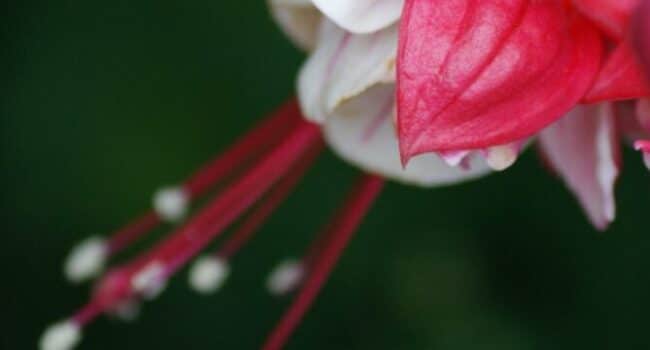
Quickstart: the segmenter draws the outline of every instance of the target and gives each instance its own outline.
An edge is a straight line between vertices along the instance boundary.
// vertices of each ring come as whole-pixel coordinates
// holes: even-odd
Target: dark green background
[[[179,180],[292,93],[295,73],[304,57],[285,40],[268,17],[263,1],[13,1],[2,24],[1,147],[2,283],[0,346],[4,349],[31,349],[45,325],[68,315],[87,298],[88,287],[70,287],[61,277],[61,262],[73,243],[94,232],[109,232],[146,207],[153,189]],[[321,296],[290,343],[290,349],[611,349],[650,348],[648,333],[650,246],[649,224],[650,176],[634,153],[626,152],[626,171],[618,188],[619,212],[617,223],[604,235],[593,230],[569,193],[539,165],[531,150],[509,171],[458,187],[424,190],[390,184],[352,243]],[[184,271],[158,301],[147,304],[140,319],[131,325],[102,319],[88,329],[81,349],[256,349],[289,302],[270,298],[263,289],[264,278],[271,266],[285,256],[298,255],[341,198],[356,172],[327,152],[297,191],[234,263],[234,274],[222,292],[211,297],[197,296],[187,288]]]

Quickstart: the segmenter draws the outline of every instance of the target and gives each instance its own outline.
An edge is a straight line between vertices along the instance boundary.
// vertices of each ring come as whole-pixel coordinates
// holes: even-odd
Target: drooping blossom
[[[269,0],[271,15],[295,44],[310,55],[297,76],[297,99],[288,101],[213,160],[179,185],[161,189],[154,196],[152,208],[112,235],[89,238],[73,250],[65,266],[66,277],[76,283],[100,276],[115,255],[165,221],[179,223],[179,228],[130,262],[110,267],[98,281],[89,302],[69,318],[49,328],[41,340],[42,350],[70,350],[81,338],[81,329],[104,312],[129,317],[140,302],[160,295],[169,279],[184,265],[195,259],[188,281],[200,293],[214,293],[235,270],[229,263],[299,183],[325,145],[363,172],[332,219],[314,239],[301,259],[284,261],[269,275],[268,288],[273,294],[295,293],[293,304],[263,344],[263,349],[282,349],[319,292],[350,239],[381,190],[385,179],[426,187],[450,185],[480,177],[510,167],[525,148],[538,147],[545,163],[573,192],[594,226],[604,230],[615,218],[614,186],[621,170],[620,153],[621,139],[643,152],[650,169],[650,78],[650,14],[650,2],[633,0]],[[239,219],[243,218],[218,250],[205,253],[206,246]],[[190,205],[216,187],[222,191],[190,217]]]

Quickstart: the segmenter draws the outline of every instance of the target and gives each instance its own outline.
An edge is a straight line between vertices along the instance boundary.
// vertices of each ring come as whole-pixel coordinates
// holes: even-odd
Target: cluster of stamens
[[[182,267],[196,257],[196,262],[189,272],[189,284],[200,293],[213,293],[224,283],[230,272],[230,260],[255,234],[274,211],[294,189],[321,152],[324,145],[318,127],[303,120],[296,102],[292,100],[263,121],[223,153],[179,186],[162,189],[154,195],[153,208],[108,238],[93,237],[83,242],[73,250],[65,266],[65,274],[72,282],[81,282],[98,276],[113,257],[164,222],[182,223],[179,227],[147,251],[126,263],[111,267],[97,282],[89,302],[69,318],[48,328],[42,338],[40,346],[42,350],[65,350],[73,348],[81,339],[81,330],[101,314],[109,313],[128,318],[134,317],[140,301],[156,298],[164,289],[170,278]],[[264,344],[263,349],[280,349],[313,301],[345,247],[382,187],[384,181],[374,175],[362,175],[333,219],[316,238],[302,258],[283,262],[270,275],[267,282],[270,293],[284,294],[297,290],[294,302]],[[240,218],[238,226],[216,251],[197,257],[218,236]],[[216,188],[221,188],[220,193],[189,219],[185,219],[192,203]]]

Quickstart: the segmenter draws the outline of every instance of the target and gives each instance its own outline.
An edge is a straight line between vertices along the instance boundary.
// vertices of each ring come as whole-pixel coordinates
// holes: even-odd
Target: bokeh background
[[[70,247],[88,234],[108,233],[148,206],[151,193],[159,186],[174,183],[224,147],[262,115],[292,94],[296,72],[304,56],[286,41],[269,18],[263,1],[23,1],[11,1],[2,23],[1,134],[1,267],[0,348],[5,349],[32,349],[45,325],[66,316],[87,298],[89,287],[68,286],[61,274],[61,264]],[[650,176],[634,153],[626,152],[626,170],[618,188],[619,218],[606,234],[594,231],[569,193],[540,166],[535,153],[529,151],[510,171],[461,186],[426,191],[390,183],[346,253],[326,288],[290,343],[289,349],[613,349],[650,348],[648,336],[650,245]],[[88,328],[81,349],[257,349],[290,300],[268,297],[263,287],[266,274],[278,260],[299,254],[339,202],[356,172],[328,152],[253,242],[235,260],[232,278],[216,296],[198,296],[188,289],[184,271],[158,300],[146,304],[139,320],[129,324],[103,318]]]

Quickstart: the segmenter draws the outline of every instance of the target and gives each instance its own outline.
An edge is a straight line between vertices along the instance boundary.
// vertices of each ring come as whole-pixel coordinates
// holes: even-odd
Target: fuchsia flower
[[[650,163],[650,1],[624,0],[269,0],[272,15],[291,39],[311,54],[298,75],[297,100],[290,101],[262,121],[219,156],[178,186],[162,189],[154,197],[153,208],[110,237],[91,237],[74,249],[64,267],[67,277],[77,283],[99,275],[112,257],[165,221],[183,224],[148,251],[128,263],[110,268],[96,285],[91,300],[74,315],[48,329],[41,340],[42,350],[70,350],[81,338],[81,329],[102,313],[130,316],[140,301],[156,297],[179,268],[197,258],[189,276],[190,284],[201,293],[212,293],[221,286],[230,272],[230,261],[298,183],[326,144],[339,156],[365,170],[342,205],[301,259],[283,262],[268,278],[269,291],[280,294],[296,291],[292,305],[262,346],[267,350],[282,348],[321,288],[346,245],[381,190],[384,179],[428,187],[447,185],[473,179],[511,166],[524,148],[535,142],[549,168],[565,181],[597,229],[605,229],[615,218],[614,186],[621,168],[619,143],[623,138],[644,154],[647,167]],[[239,218],[244,217],[218,251],[196,258],[206,246]],[[222,188],[220,194],[187,220],[190,204],[214,188]]]

